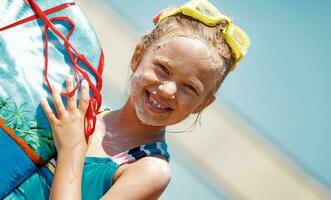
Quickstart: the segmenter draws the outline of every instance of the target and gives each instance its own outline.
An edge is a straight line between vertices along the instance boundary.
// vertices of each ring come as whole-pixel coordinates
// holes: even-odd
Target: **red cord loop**
[[[103,70],[104,63],[104,59],[102,49],[101,52],[99,63],[97,70],[93,66],[85,57],[83,54],[78,53],[69,41],[70,37],[74,31],[75,25],[73,21],[69,17],[63,16],[59,16],[48,19],[44,11],[43,12],[34,0],[25,0],[29,5],[35,13],[35,16],[40,18],[45,24],[44,35],[45,61],[44,66],[44,78],[47,85],[50,91],[52,90],[51,86],[48,79],[48,33],[49,29],[59,37],[63,40],[66,51],[73,66],[74,73],[77,84],[72,91],[68,92],[61,93],[62,96],[71,96],[75,93],[78,88],[80,84],[80,78],[79,74],[87,81],[92,92],[92,95],[89,101],[89,105],[85,117],[85,134],[87,137],[94,133],[96,122],[96,117],[101,105],[102,99],[100,92],[102,85],[102,79],[101,75]],[[53,24],[54,21],[64,21],[71,25],[70,29],[67,35],[65,36],[58,30],[56,28]],[[86,71],[81,67],[79,66],[78,61],[82,61],[95,76],[96,84],[94,85]],[[70,3],[72,4],[67,5],[74,5],[74,3]]]
[[[75,25],[73,21],[69,17],[63,16],[58,16],[48,19],[47,15],[60,11],[76,4],[73,2],[64,4],[42,11],[38,5],[34,0],[22,0],[31,7],[35,14],[31,16],[22,19],[6,26],[0,28],[0,32],[11,28],[31,21],[39,18],[45,23],[44,36],[44,51],[45,55],[44,72],[44,78],[46,83],[49,90],[52,91],[51,85],[48,79],[48,34],[49,28],[54,33],[61,39],[63,40],[66,51],[68,55],[73,66],[74,73],[74,77],[77,84],[72,91],[68,92],[61,93],[62,96],[72,96],[76,91],[79,87],[80,83],[80,75],[87,81],[92,92],[92,96],[90,98],[89,105],[85,117],[85,135],[88,137],[94,132],[95,128],[96,120],[96,116],[100,108],[102,100],[102,97],[100,93],[102,86],[102,79],[101,75],[103,71],[104,63],[104,56],[101,48],[100,58],[97,70],[91,64],[86,58],[83,54],[78,53],[69,41],[70,37],[74,31]],[[54,21],[64,21],[71,25],[70,29],[67,35],[65,36],[58,30],[56,28],[53,24]],[[96,84],[92,82],[89,76],[84,69],[78,65],[78,61],[82,61],[89,69],[94,75]]]

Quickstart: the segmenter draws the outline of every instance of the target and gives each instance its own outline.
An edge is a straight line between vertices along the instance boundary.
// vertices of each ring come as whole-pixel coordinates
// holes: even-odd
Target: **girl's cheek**
[[[137,72],[135,72],[132,76],[130,87],[130,96],[137,96],[139,91],[139,89],[142,85],[143,81],[143,77],[141,73]]]
[[[146,82],[149,84],[157,83],[158,81],[158,79],[153,69],[149,69],[151,70],[146,70],[142,72],[141,73]]]
[[[182,94],[178,94],[177,99],[178,97],[177,103],[178,101],[179,107],[185,114],[186,115],[188,115],[192,113],[199,103],[197,99],[192,98],[192,96],[186,94],[180,93]]]
[[[131,86],[130,94],[134,96],[135,96],[144,88],[150,85],[157,83],[157,78],[153,72],[144,70],[146,71],[137,71],[132,75]]]

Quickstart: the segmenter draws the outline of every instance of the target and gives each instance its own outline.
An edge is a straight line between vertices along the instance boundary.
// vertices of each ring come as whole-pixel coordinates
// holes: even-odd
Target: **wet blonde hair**
[[[220,24],[214,27],[208,26],[193,18],[186,16],[182,14],[177,14],[159,22],[155,28],[149,33],[141,37],[139,44],[136,49],[131,61],[131,64],[138,64],[144,53],[146,53],[150,48],[150,47],[162,38],[166,37],[174,32],[178,31],[182,34],[189,34],[194,36],[201,40],[216,51],[219,57],[215,58],[212,65],[216,70],[219,75],[216,84],[215,90],[210,92],[213,94],[217,91],[223,81],[230,71],[230,70],[234,63],[234,55],[229,46],[224,39],[223,35],[223,31],[227,23],[225,20],[220,22]],[[218,59],[222,59],[226,62],[222,62]]]

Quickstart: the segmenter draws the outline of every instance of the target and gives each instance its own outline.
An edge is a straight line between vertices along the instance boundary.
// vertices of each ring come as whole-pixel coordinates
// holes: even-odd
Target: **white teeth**
[[[154,106],[155,106],[160,109],[166,109],[164,108],[154,100],[152,99],[150,99]]]

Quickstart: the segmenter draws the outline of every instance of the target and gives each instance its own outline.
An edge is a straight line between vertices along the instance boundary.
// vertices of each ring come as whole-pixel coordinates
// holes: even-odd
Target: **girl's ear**
[[[198,113],[208,106],[215,101],[216,98],[213,94],[212,96],[208,98],[193,111],[193,114],[197,114]]]
[[[143,49],[141,43],[138,43],[135,48],[132,58],[130,63],[132,72],[135,72],[141,60],[143,53]]]

